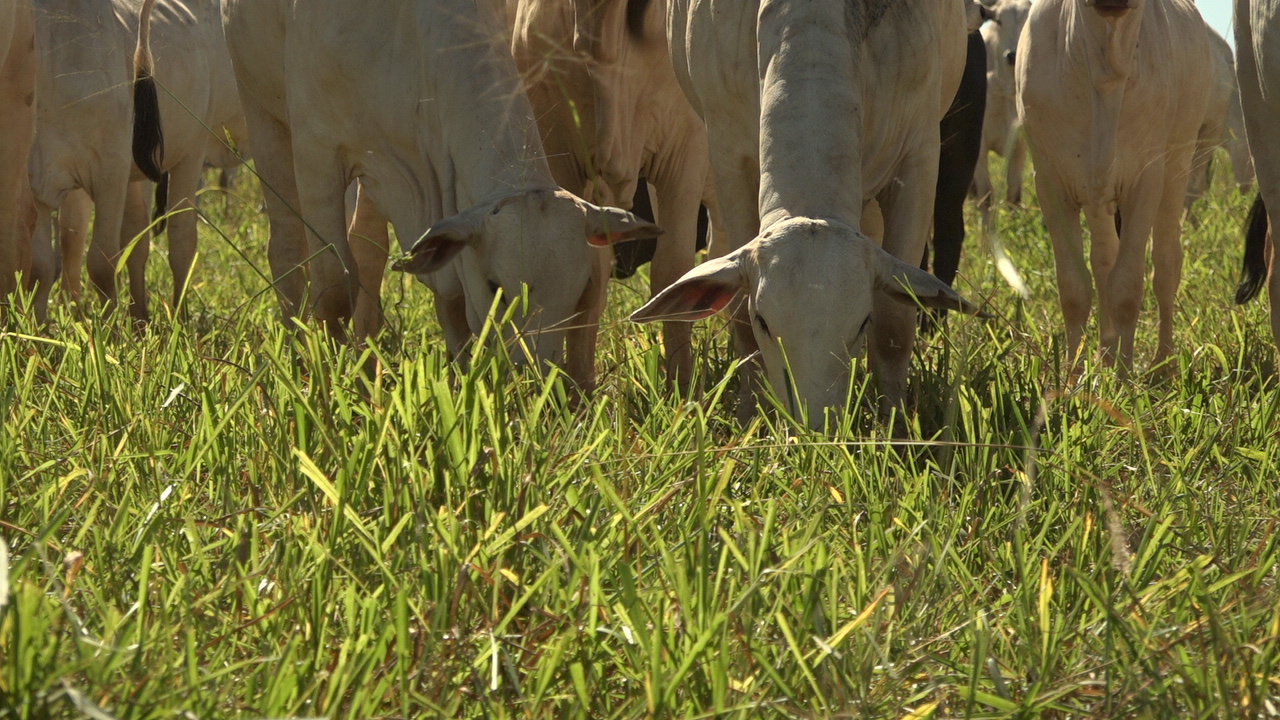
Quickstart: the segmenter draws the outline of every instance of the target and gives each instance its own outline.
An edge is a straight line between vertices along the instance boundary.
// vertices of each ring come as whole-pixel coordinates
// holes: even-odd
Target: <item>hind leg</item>
[[[1092,309],[1094,287],[1084,254],[1082,229],[1079,217],[1080,207],[1073,202],[1057,180],[1045,171],[1036,176],[1036,184],[1046,224],[1053,244],[1056,275],[1065,328],[1067,358],[1068,364],[1074,363],[1083,345],[1084,335]]]
[[[294,171],[291,129],[266,111],[249,93],[242,92],[243,107],[255,154],[257,173],[260,179],[270,227],[268,246],[268,257],[283,316],[286,322],[302,313],[306,282],[306,239]]]
[[[341,163],[335,152],[326,149],[322,142],[294,135],[294,161],[298,192],[307,237],[311,271],[311,305],[314,316],[323,323],[332,337],[341,338],[346,336],[345,323],[352,316],[356,299],[357,268],[348,243],[345,207],[345,196],[349,183]]]
[[[52,214],[53,208],[42,203],[36,203],[36,223],[31,242],[31,270],[26,280],[27,287],[34,292],[34,312],[38,322],[43,325],[48,323],[48,302],[52,286],[59,274],[59,258],[54,249],[52,241]]]
[[[131,315],[137,320],[144,323],[149,321],[149,312],[146,282],[146,266],[151,250],[151,238],[147,230],[150,220],[148,197],[152,184],[144,180],[129,183],[121,234],[124,250],[128,254],[127,262],[131,302]]]
[[[168,221],[169,263],[173,279],[173,308],[180,309],[190,282],[190,274],[197,252],[198,216],[196,197],[203,167],[203,157],[186,159],[171,170],[169,179],[170,217]],[[156,212],[163,212],[164,208],[158,208]]]
[[[81,296],[84,259],[92,208],[92,200],[84,190],[78,189],[68,193],[58,210],[58,223],[59,248],[61,252],[63,291],[72,302],[80,302]]]
[[[92,240],[87,255],[87,265],[89,277],[97,290],[108,312],[114,309],[117,299],[116,276],[117,264],[121,255],[121,234],[129,185],[128,168],[121,163],[119,168],[113,168],[99,175],[89,192],[93,199],[96,212],[92,233]]]
[[[353,323],[354,336],[359,340],[375,337],[382,328],[383,316],[380,294],[388,258],[390,244],[387,219],[376,208],[362,186],[358,192],[355,209],[349,232],[349,241],[352,255],[358,268],[359,286]]]

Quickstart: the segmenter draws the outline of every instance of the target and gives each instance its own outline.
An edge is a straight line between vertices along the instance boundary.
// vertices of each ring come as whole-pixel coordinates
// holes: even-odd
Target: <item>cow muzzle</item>
[[[1085,5],[1091,7],[1102,16],[1110,18],[1118,17],[1123,15],[1136,6],[1135,0],[1085,0]]]

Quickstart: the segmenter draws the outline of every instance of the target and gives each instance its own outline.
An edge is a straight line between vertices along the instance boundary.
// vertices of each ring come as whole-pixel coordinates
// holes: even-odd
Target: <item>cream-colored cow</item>
[[[1280,0],[1235,0],[1234,11],[1236,50],[1236,68],[1248,140],[1252,155],[1260,199],[1264,205],[1271,229],[1280,221],[1280,125],[1275,121],[1280,115]],[[1246,262],[1247,276],[1237,301],[1245,301],[1258,291],[1269,275],[1268,291],[1271,304],[1271,324],[1274,340],[1280,347],[1280,272],[1276,271],[1280,255],[1280,243],[1275,243],[1267,231],[1267,223],[1252,224],[1249,241],[1252,246],[1247,252],[1255,256],[1255,263]]]
[[[1211,89],[1211,59],[1205,25],[1191,0],[1036,0],[1017,52],[1018,105],[1036,167],[1037,193],[1054,246],[1060,295],[1070,360],[1079,352],[1093,302],[1093,284],[1098,286],[1102,357],[1120,361],[1123,371],[1132,368],[1136,325],[1144,293],[1147,247],[1153,236],[1154,282],[1159,308],[1159,341],[1155,359],[1157,365],[1174,353],[1173,322],[1182,261],[1180,226],[1192,158]],[[1079,214],[1083,209],[1092,235],[1092,280],[1084,254]]]
[[[1019,39],[1031,7],[1030,0],[999,0],[990,10],[993,17],[980,28],[987,51],[987,96],[983,130],[983,145],[974,180],[974,192],[985,215],[989,216],[993,191],[988,165],[990,152],[1007,158],[1006,173],[1006,200],[1016,205],[1021,202],[1026,153],[1026,146],[1020,131],[1017,114],[1014,73]]]
[[[0,0],[0,135],[4,136],[0,143],[0,303],[15,289],[16,276],[29,264],[28,218],[29,192],[26,164],[34,130],[34,109],[36,78],[36,60],[35,33],[30,0]]]
[[[531,356],[543,361],[560,361],[567,327],[580,321],[593,294],[588,238],[653,236],[661,231],[623,211],[597,207],[558,187],[550,173],[532,111],[509,48],[508,19],[500,3],[490,0],[311,0],[227,0],[223,18],[271,222],[270,259],[286,317],[301,312],[306,294],[304,271],[309,271],[311,312],[335,335],[344,335],[346,318],[357,315],[356,334],[362,337],[378,330],[381,273],[386,261],[386,218],[410,256],[399,268],[412,272],[435,292],[437,312],[451,353],[461,357],[474,333],[480,332],[499,291],[505,304],[517,302],[527,290],[529,304],[514,311]],[[344,203],[348,185],[360,180],[361,200],[349,244]],[[578,383],[589,386],[593,378],[575,374]]]
[[[1225,147],[1229,154],[1235,179],[1243,192],[1248,192],[1252,177],[1252,164],[1245,138],[1232,50],[1226,40],[1214,30],[1206,26],[1213,60],[1212,79],[1205,118],[1201,127],[1185,204],[1189,221],[1195,221],[1193,205],[1206,192],[1210,178],[1211,162],[1217,147]]]
[[[67,293],[77,297],[90,203],[96,211],[87,264],[91,281],[108,302],[116,300],[115,268],[121,253],[149,224],[146,208],[147,177],[163,181],[170,209],[191,209],[211,143],[221,143],[227,132],[242,132],[243,123],[222,35],[219,0],[35,0],[40,46],[40,83],[36,140],[30,155],[30,171],[39,217],[33,242],[33,278],[37,283],[36,316],[46,319],[49,292],[62,264]],[[175,306],[186,288],[196,246],[197,220],[193,211],[174,214],[168,230]],[[151,244],[144,238],[135,243],[128,260],[132,315],[141,321],[149,317],[144,271]],[[138,134],[135,138],[134,70],[151,71],[154,59],[154,102],[141,95]],[[60,207],[61,258],[52,243],[51,213]],[[234,155],[216,158],[225,164],[238,162]],[[135,141],[139,141],[139,165],[135,165]]]
[[[699,204],[711,202],[705,126],[685,97],[672,68],[665,37],[665,1],[652,2],[646,9],[622,0],[519,0],[513,35],[513,53],[522,71],[541,131],[555,181],[595,202],[630,209],[637,179],[643,175],[654,188],[657,219],[666,231],[658,240],[651,275],[651,289],[655,293],[669,286],[694,266]],[[669,376],[683,387],[691,374],[690,323],[667,323],[663,330]],[[595,259],[593,286],[600,291],[589,317],[588,326],[593,330],[603,309],[610,266],[609,252],[602,249]],[[569,358],[570,366],[590,367],[593,357]]]
[[[870,335],[870,354],[888,410],[903,407],[916,325],[916,299],[932,306],[974,310],[946,285],[917,268],[927,237],[938,170],[940,119],[952,101],[965,64],[966,22],[963,2],[928,0],[856,0],[849,2],[809,2],[805,0],[670,0],[667,30],[676,73],[706,123],[721,219],[734,252],[697,267],[634,314],[636,320],[701,319],[727,306],[741,292],[748,297],[736,327],[738,351],[745,357],[759,350],[770,382],[793,414],[821,428],[825,410],[844,406],[852,359]],[[878,198],[886,219],[883,250],[860,231],[864,204]]]

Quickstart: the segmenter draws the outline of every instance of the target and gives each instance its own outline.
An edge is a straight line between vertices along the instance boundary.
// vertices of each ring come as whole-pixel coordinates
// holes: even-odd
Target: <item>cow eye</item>
[[[755,316],[755,320],[761,331],[770,337],[773,337],[768,325],[761,315],[757,314]]]
[[[1015,64],[1016,57],[1014,51],[1010,50],[1005,52],[1005,58],[1007,62],[1011,66]]]
[[[496,296],[501,288],[500,284],[492,280],[488,280],[488,286],[491,293]]]

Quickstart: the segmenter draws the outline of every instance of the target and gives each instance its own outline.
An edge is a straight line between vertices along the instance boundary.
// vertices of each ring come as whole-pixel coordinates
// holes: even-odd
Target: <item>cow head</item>
[[[728,305],[740,293],[745,294],[752,326],[770,382],[796,418],[806,418],[810,427],[821,428],[826,408],[839,409],[845,402],[852,358],[860,353],[871,325],[874,300],[878,291],[898,301],[974,313],[978,310],[935,277],[886,253],[860,232],[842,223],[795,217],[778,223],[736,252],[698,266],[631,316],[636,322],[695,320],[710,316]]]
[[[456,258],[467,303],[468,325],[478,335],[496,298],[503,313],[515,302],[514,323],[531,358],[518,351],[512,355],[518,363],[533,359],[553,363],[561,362],[566,329],[586,321],[577,317],[589,290],[591,268],[588,241],[596,244],[661,234],[661,229],[625,211],[598,207],[560,189],[530,189],[483,203],[433,225],[412,248],[408,258],[395,265],[396,269],[423,276],[440,270]]]

